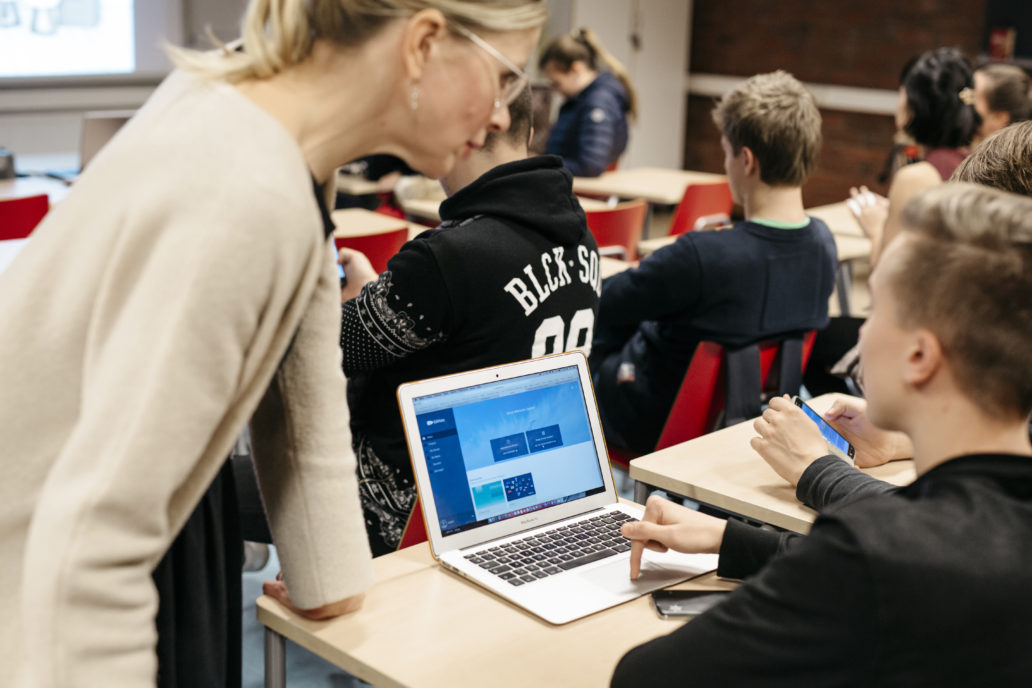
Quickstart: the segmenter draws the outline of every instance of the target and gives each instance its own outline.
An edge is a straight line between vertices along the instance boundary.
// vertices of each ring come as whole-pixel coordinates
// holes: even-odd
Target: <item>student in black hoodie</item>
[[[442,183],[450,196],[441,206],[442,225],[405,244],[378,276],[362,254],[344,249],[340,258],[349,279],[343,291],[342,326],[343,369],[348,377],[353,441],[359,465],[360,489],[373,556],[396,550],[412,513],[416,492],[395,394],[400,383],[575,349],[589,354],[600,289],[597,244],[587,228],[584,213],[572,193],[572,177],[555,156],[526,158],[531,132],[531,97],[528,89],[510,107],[511,127],[505,132],[491,133],[481,149],[467,151]]]

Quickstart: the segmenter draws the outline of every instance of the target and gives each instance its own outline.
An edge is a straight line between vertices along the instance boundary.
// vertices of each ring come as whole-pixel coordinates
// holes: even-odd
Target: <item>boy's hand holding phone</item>
[[[784,479],[795,486],[808,466],[817,459],[829,453],[828,445],[816,424],[786,396],[771,399],[768,409],[752,424],[759,436],[750,441],[752,448]]]
[[[872,425],[866,417],[866,399],[842,394],[836,394],[824,417],[835,424],[856,448],[855,465],[864,468],[881,465],[890,461],[913,457],[913,446],[908,437],[900,432],[883,430]]]

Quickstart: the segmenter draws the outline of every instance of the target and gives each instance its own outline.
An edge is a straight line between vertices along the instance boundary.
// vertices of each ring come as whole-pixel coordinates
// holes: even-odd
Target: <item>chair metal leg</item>
[[[265,688],[286,688],[285,643],[285,637],[267,627],[265,627],[265,652],[264,656],[265,666]]]
[[[846,317],[851,316],[850,303],[850,294],[852,286],[852,262],[845,261],[839,263],[835,276],[836,290],[841,316]]]
[[[634,487],[634,502],[640,504],[644,505],[651,491],[651,486],[636,479]]]

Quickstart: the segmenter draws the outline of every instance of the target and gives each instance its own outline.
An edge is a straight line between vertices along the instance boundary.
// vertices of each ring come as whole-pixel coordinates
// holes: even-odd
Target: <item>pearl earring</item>
[[[417,111],[419,107],[419,84],[413,84],[411,89],[410,98],[410,107],[413,112]]]

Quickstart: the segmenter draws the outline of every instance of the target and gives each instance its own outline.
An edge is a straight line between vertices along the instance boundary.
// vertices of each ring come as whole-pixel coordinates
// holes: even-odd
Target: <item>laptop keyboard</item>
[[[562,526],[518,540],[467,555],[464,558],[515,586],[531,583],[544,578],[630,550],[630,541],[619,532],[623,523],[636,519],[617,510],[568,525]]]

